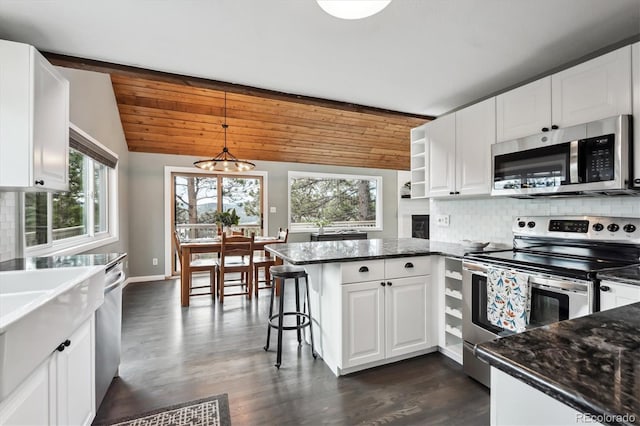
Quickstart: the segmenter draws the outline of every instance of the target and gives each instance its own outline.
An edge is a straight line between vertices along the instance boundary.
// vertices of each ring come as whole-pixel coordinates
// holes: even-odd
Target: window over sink
[[[117,240],[116,206],[117,174],[116,170],[77,150],[69,148],[69,191],[61,192],[42,192],[24,193],[24,216],[25,254],[31,256],[46,255],[56,253],[69,253],[82,251],[98,245],[106,244]],[[97,245],[87,246],[93,243]]]
[[[288,176],[289,208],[289,232],[315,232],[321,227],[329,231],[359,230],[366,231],[382,231],[382,176],[372,176],[302,172],[291,171]]]

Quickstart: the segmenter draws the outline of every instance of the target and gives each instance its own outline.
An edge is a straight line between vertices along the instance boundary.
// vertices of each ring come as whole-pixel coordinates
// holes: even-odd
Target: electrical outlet
[[[269,211],[271,212],[269,213],[276,213],[277,211],[276,207],[275,206],[271,206]]]
[[[153,266],[157,266],[158,264],[158,258],[153,258],[152,261]]]
[[[449,227],[449,215],[436,215],[435,219],[436,223],[437,226],[444,227]]]

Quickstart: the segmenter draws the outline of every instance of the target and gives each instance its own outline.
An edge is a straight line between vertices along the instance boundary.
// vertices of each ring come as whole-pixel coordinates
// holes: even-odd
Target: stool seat
[[[269,267],[269,272],[272,277],[283,278],[297,278],[306,277],[307,273],[304,267],[292,265],[277,265]]]

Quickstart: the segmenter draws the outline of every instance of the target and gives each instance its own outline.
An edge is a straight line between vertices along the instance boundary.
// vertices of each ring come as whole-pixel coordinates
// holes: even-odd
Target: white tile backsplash
[[[9,260],[16,257],[16,228],[17,224],[16,217],[16,213],[17,193],[11,192],[0,192],[0,261]]]
[[[510,244],[512,240],[511,230],[514,218],[520,216],[577,215],[589,215],[635,217],[640,217],[640,197],[626,196],[614,197],[564,198],[550,198],[520,199],[496,197],[479,199],[432,199],[430,203],[430,239],[435,241],[452,242],[458,242],[465,239]],[[450,227],[440,227],[435,224],[434,217],[441,214],[450,216]]]

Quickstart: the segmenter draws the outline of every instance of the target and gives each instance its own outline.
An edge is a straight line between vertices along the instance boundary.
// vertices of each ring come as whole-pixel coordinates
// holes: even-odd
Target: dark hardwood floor
[[[124,290],[122,353],[120,377],[114,380],[96,416],[96,423],[227,392],[233,425],[312,425],[329,424],[342,425],[379,424],[402,425],[489,425],[489,391],[463,374],[459,365],[436,353],[336,378],[320,358],[313,360],[308,344],[299,349],[293,330],[284,334],[282,368],[274,368],[276,340],[273,332],[271,351],[264,351],[269,293],[264,289],[257,300],[248,301],[243,297],[226,297],[223,307],[206,296],[192,297],[190,308],[181,308],[179,302],[179,281],[161,281],[131,284]]]

